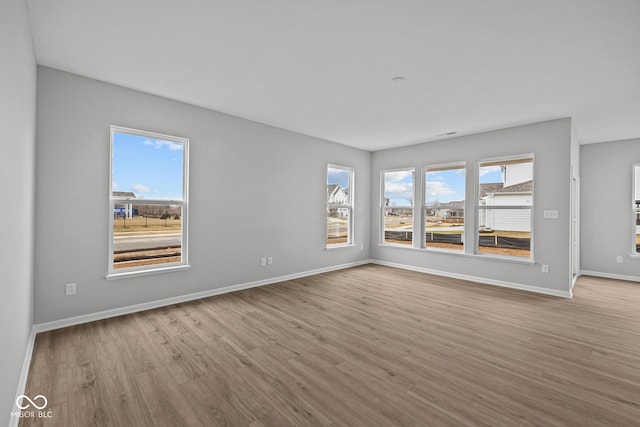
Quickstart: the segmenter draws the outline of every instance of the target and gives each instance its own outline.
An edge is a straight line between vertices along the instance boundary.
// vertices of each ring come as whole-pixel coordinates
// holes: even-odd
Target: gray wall
[[[26,6],[24,0],[8,0],[0,2],[0,56],[2,60],[0,67],[0,115],[2,122],[0,129],[0,181],[2,185],[3,208],[0,212],[0,286],[2,293],[0,300],[0,342],[2,346],[0,353],[0,426],[9,421],[32,324],[33,312],[33,227],[34,205],[33,201],[36,97],[36,66]]]
[[[640,258],[630,258],[632,243],[633,222],[632,207],[633,189],[632,180],[632,165],[640,162],[640,139],[629,140],[585,145],[581,146],[581,213],[581,270],[587,273],[591,272],[626,276],[631,279],[640,280]],[[623,263],[616,263],[616,256],[623,256]]]
[[[373,153],[371,178],[372,184],[371,220],[372,258],[384,261],[448,273],[464,275],[564,292],[570,292],[570,222],[569,218],[570,208],[571,119],[560,119],[552,121],[466,136]],[[419,172],[425,165],[466,161],[467,167],[465,220],[470,231],[475,228],[475,162],[481,159],[525,153],[534,153],[534,250],[535,264],[498,260],[482,256],[452,254],[414,249],[399,248],[376,244],[380,239],[380,173],[384,170],[413,166]],[[543,210],[559,210],[559,219],[543,219]],[[475,236],[467,232],[466,243],[473,248]],[[541,273],[541,264],[549,264],[551,273]]]
[[[162,98],[40,66],[38,74],[36,205],[35,324],[141,303],[362,260],[369,259],[370,153]],[[111,124],[190,138],[190,229],[189,244],[190,270],[165,274],[107,281],[108,222],[109,128]],[[355,193],[356,247],[325,250],[326,163],[355,167]],[[66,297],[63,285],[68,282],[77,282],[77,295]],[[272,255],[275,264],[260,268],[259,258]]]

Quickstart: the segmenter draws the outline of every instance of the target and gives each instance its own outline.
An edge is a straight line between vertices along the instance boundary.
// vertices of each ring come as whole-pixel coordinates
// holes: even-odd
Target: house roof
[[[135,194],[133,192],[129,192],[113,191],[112,194],[114,198],[128,198],[126,199],[132,198],[136,198]]]
[[[496,193],[497,192],[503,188],[503,183],[499,182],[501,183],[481,183],[480,186],[480,196],[483,197],[487,195],[488,194]]]
[[[437,209],[463,208],[464,208],[465,203],[464,199],[460,201],[440,202],[434,203],[427,205],[428,208]]]
[[[336,184],[329,184],[331,185],[327,185],[327,199],[328,201],[334,196],[341,190],[343,190],[346,195],[347,190],[346,189],[342,189],[340,185]]]
[[[505,187],[494,192],[495,193],[510,193],[533,192],[533,181],[529,180],[524,182]]]

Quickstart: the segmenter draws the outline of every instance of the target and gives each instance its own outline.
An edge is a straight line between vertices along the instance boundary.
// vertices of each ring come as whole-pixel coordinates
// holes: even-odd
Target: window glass
[[[407,245],[411,246],[413,237],[414,197],[414,185],[415,173],[413,169],[408,169],[404,170],[390,171],[383,172],[383,200],[382,213],[384,234],[383,239],[384,243],[389,243]]]
[[[350,244],[352,243],[353,216],[352,214],[353,206],[352,202],[353,198],[352,189],[353,171],[351,168],[332,165],[329,165],[327,171],[327,208],[326,223],[327,235],[326,242],[327,246]]]
[[[109,273],[125,271],[144,271],[162,266],[186,264],[186,173],[188,140],[141,131],[137,131],[113,126],[111,132],[112,149],[110,213],[111,247],[109,265]]]
[[[461,164],[452,166],[438,167],[427,167],[425,175],[425,247],[430,248],[464,250],[464,219],[465,197],[465,166]]]
[[[478,253],[518,257],[531,258],[533,189],[533,158],[529,156],[504,160],[479,162],[478,226]]]

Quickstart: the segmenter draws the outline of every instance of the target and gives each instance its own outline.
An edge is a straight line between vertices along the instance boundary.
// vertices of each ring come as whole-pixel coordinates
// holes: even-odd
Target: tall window
[[[187,266],[187,261],[188,139],[111,126],[111,167],[109,215],[110,244],[108,276],[115,276],[121,273],[134,273]]]
[[[633,253],[640,254],[640,164],[636,164],[633,169],[634,171],[634,188],[633,211]]]
[[[383,193],[381,211],[381,216],[383,219],[383,242],[388,243],[412,246],[413,235],[414,201],[414,189],[415,171],[412,169],[403,169],[401,170],[385,171],[382,173],[383,187]]]
[[[326,243],[327,247],[342,245],[348,245],[353,243],[353,169],[341,166],[328,165],[327,172],[327,210],[326,223],[327,234]]]
[[[465,197],[465,163],[450,165],[427,167],[425,173],[425,247],[454,250],[464,250],[464,219]]]
[[[479,253],[516,257],[531,258],[533,195],[533,155],[527,155],[515,158],[479,162],[478,228],[477,249]]]

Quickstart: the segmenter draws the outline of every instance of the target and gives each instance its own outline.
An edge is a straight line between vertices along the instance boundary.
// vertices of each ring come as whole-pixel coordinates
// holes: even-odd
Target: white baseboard
[[[629,281],[640,282],[640,277],[636,276],[625,275],[610,273],[593,271],[585,270],[581,270],[581,275],[613,279]]]
[[[19,396],[24,395],[31,362],[34,348],[36,332],[34,328],[32,328],[27,344],[25,355],[18,383],[16,394],[14,399],[12,412],[20,411],[16,405],[16,402]],[[9,423],[9,427],[17,427],[21,418],[12,416]]]
[[[575,285],[578,279],[581,275],[582,273],[579,271],[573,276],[571,286],[571,290],[573,291]]]
[[[371,263],[371,260],[364,260],[349,263],[321,268],[293,274],[228,286],[190,294],[112,309],[38,324],[34,324],[33,328],[36,333],[52,330],[128,314],[161,307],[190,301],[241,290],[267,285],[323,273],[357,266]]]
[[[570,290],[568,292],[533,286],[510,282],[495,280],[482,277],[472,276],[425,268],[377,260],[371,260],[371,263],[386,266],[404,269],[419,272],[441,276],[465,280],[480,283],[526,291],[543,294],[566,298],[572,298],[572,294]]]

